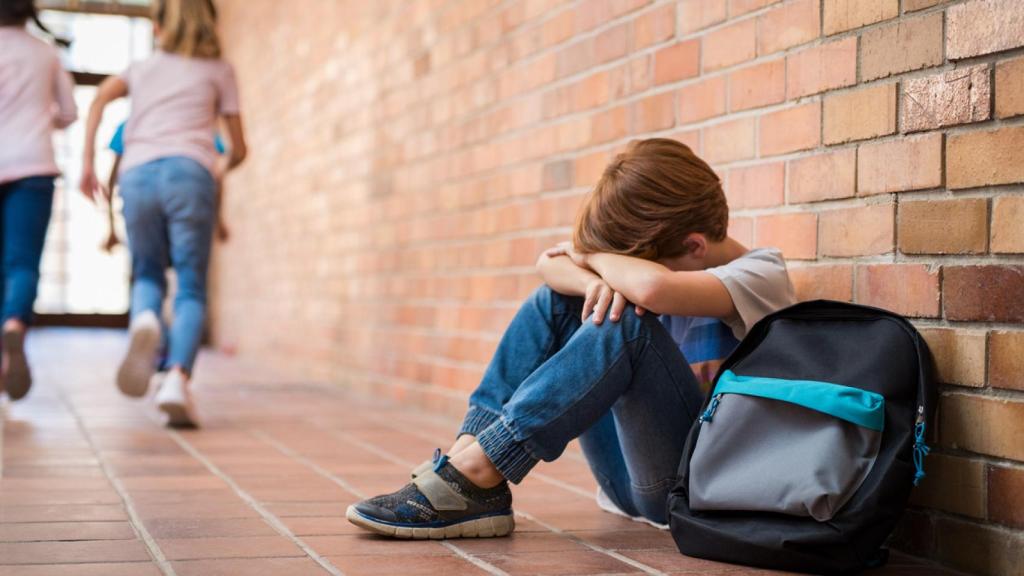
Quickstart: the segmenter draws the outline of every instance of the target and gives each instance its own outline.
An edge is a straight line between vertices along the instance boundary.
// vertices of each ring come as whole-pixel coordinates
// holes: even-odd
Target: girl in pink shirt
[[[2,264],[2,361],[0,365],[0,394],[5,390],[15,400],[27,394],[31,385],[31,376],[24,351],[24,339],[37,292],[40,260],[52,207],[55,177],[60,173],[54,161],[52,130],[69,126],[77,117],[70,75],[62,69],[57,51],[54,47],[29,34],[25,28],[27,22],[32,19],[41,29],[32,0],[0,0],[0,260]]]
[[[219,197],[220,184],[225,174],[243,161],[246,152],[234,74],[231,65],[222,59],[215,27],[216,12],[212,0],[156,0],[153,4],[154,33],[158,50],[147,60],[132,64],[123,74],[106,79],[100,86],[88,115],[81,190],[90,199],[102,191],[93,168],[96,131],[107,103],[120,97],[130,96],[132,107],[124,138],[125,152],[120,165],[120,186],[133,269],[130,340],[127,352],[118,372],[117,383],[122,392],[131,396],[143,396],[157,367],[157,353],[163,343],[167,348],[166,371],[154,400],[172,426],[196,425],[188,384],[202,335],[206,309],[207,271]],[[166,291],[166,268],[173,267],[178,277],[173,320],[165,333],[159,316]],[[214,141],[219,120],[229,143],[228,153],[218,157]]]

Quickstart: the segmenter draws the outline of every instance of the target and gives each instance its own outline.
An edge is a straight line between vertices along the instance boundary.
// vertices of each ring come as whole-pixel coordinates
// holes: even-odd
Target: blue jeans
[[[126,171],[120,180],[133,274],[131,305],[132,318],[145,311],[153,311],[159,319],[166,290],[166,269],[173,266],[177,279],[177,290],[174,303],[174,322],[167,331],[167,367],[178,367],[191,372],[201,341],[206,313],[207,289],[207,275],[215,218],[215,182],[208,170],[193,159],[182,157],[168,157],[155,160]]]
[[[661,523],[667,522],[667,494],[677,479],[677,470],[690,426],[697,416],[703,397],[688,363],[655,314],[637,316],[630,305],[617,323],[580,322],[583,298],[563,296],[543,285],[523,304],[504,335],[479,387],[475,390],[460,434],[474,434],[489,459],[507,479],[517,484],[539,460],[551,461],[560,456],[571,439],[579,437],[584,453],[601,489],[625,512]]]
[[[52,208],[54,192],[54,179],[51,175],[27,178],[0,184],[0,216],[2,252],[3,321],[15,318],[27,324],[32,320],[33,305],[37,294],[39,278],[39,267]]]

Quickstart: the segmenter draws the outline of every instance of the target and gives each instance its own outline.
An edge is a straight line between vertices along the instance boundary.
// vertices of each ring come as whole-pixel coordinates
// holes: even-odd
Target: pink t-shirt
[[[239,104],[234,72],[230,64],[220,59],[194,58],[158,51],[148,59],[132,64],[120,77],[126,82],[131,102],[131,112],[125,128],[125,153],[120,167],[123,171],[156,159],[173,156],[184,156],[194,159],[212,172],[217,156],[214,140],[218,116],[239,114]]]
[[[6,26],[0,28],[0,184],[33,176],[50,176],[60,174],[53,157],[52,130],[70,125],[77,119],[77,110],[73,97],[73,83],[71,77],[61,66],[57,50],[29,33],[22,27]]]

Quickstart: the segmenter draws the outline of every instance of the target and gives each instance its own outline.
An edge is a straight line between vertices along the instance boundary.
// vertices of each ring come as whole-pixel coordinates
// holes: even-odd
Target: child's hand
[[[622,317],[625,307],[630,304],[621,293],[615,291],[602,279],[595,279],[587,286],[582,313],[581,321],[585,322],[589,316],[597,326],[602,324],[606,316],[611,322],[618,322]],[[635,311],[638,316],[642,316],[646,312],[641,306],[635,306]]]
[[[99,182],[97,178],[93,167],[88,164],[83,164],[79,187],[80,190],[90,201],[95,202],[97,197],[102,194],[105,198],[106,194]]]
[[[563,255],[568,257],[578,266],[585,269],[589,269],[586,260],[586,255],[575,250],[571,242],[567,241],[560,243],[544,252],[549,257],[554,257]]]

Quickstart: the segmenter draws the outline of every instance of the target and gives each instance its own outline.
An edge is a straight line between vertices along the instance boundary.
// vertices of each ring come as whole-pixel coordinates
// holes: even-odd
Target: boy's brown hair
[[[663,138],[653,138],[633,142],[608,165],[592,193],[586,198],[578,214],[573,237],[574,248],[584,253],[609,252],[653,260],[678,256],[685,252],[684,240],[691,232],[703,233],[711,241],[722,241],[726,236],[728,221],[728,207],[721,183],[714,171],[687,146],[677,141]]]

